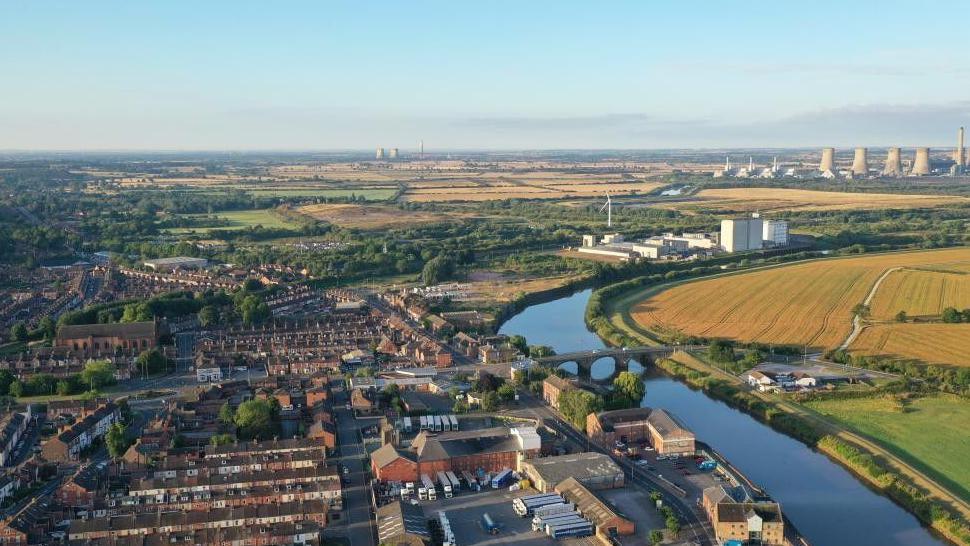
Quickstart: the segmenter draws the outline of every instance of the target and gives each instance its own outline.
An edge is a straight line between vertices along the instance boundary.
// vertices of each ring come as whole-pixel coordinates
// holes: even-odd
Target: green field
[[[320,188],[269,188],[265,189],[251,189],[246,191],[256,197],[280,197],[284,198],[295,197],[323,197],[328,198],[349,197],[353,196],[371,201],[382,201],[392,199],[398,190],[390,188],[333,189]]]
[[[270,209],[263,209],[259,210],[225,211],[211,215],[229,221],[229,225],[208,227],[174,228],[166,231],[175,234],[194,232],[203,233],[231,230],[243,229],[260,225],[269,229],[291,229],[298,228],[299,224],[288,221],[275,213]],[[208,216],[206,215],[187,215],[191,216]]]
[[[970,400],[953,395],[941,394],[912,399],[901,406],[888,395],[871,398],[840,400],[807,401],[806,406],[882,443],[889,451],[938,479],[964,498],[970,498],[970,432]]]

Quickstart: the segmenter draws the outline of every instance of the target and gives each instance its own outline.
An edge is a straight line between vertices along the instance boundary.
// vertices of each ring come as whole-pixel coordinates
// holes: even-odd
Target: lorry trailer
[[[544,494],[530,495],[514,499],[512,504],[514,510],[519,516],[524,517],[532,514],[534,509],[541,506],[552,504],[562,503],[563,499],[559,494],[551,493],[549,494]]]
[[[491,488],[496,489],[501,488],[509,485],[514,479],[512,469],[506,468],[493,477],[491,481]]]

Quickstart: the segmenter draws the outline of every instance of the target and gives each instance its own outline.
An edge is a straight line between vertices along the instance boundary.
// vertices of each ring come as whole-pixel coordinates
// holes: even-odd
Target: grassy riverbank
[[[942,535],[957,544],[970,545],[970,507],[960,495],[949,490],[875,442],[856,433],[810,409],[774,396],[749,390],[739,379],[716,369],[690,354],[678,352],[673,359],[661,361],[658,366],[678,379],[752,415],[777,430],[795,438],[827,455],[847,468],[871,486],[885,494]],[[602,337],[614,345],[657,344],[657,336],[640,328],[629,314],[630,306],[669,285],[642,277],[596,290],[591,298],[586,313],[587,323]]]

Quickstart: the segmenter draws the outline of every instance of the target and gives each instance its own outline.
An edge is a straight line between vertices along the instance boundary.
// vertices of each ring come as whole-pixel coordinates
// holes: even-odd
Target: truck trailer
[[[434,483],[427,474],[422,474],[421,477],[422,484],[427,496],[427,500],[437,500],[437,492]]]
[[[451,483],[444,471],[438,471],[437,474],[438,481],[442,488],[443,493],[445,498],[453,498],[453,492]]]
[[[494,489],[498,489],[510,485],[514,478],[512,469],[506,468],[493,477],[491,481],[491,487]]]
[[[563,498],[558,494],[551,493],[545,494],[530,495],[514,499],[512,503],[513,508],[517,515],[524,517],[532,515],[534,509],[541,506],[552,504],[563,503]]]

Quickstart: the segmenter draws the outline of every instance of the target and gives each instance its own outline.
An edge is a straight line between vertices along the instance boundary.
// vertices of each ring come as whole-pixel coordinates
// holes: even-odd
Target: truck
[[[470,490],[480,490],[477,479],[475,477],[470,471],[464,470],[462,472],[462,476],[465,480]]]
[[[437,500],[437,492],[434,483],[427,474],[422,474],[421,477],[422,484],[426,490],[427,500]]]
[[[546,534],[556,540],[563,538],[576,537],[584,537],[593,535],[593,527],[591,523],[587,521],[583,522],[553,526],[547,526]]]
[[[460,482],[458,478],[453,471],[446,471],[446,475],[451,483],[453,492],[456,493],[460,490]]]
[[[408,433],[412,432],[413,428],[412,421],[410,417],[404,417],[404,421],[403,425],[404,432],[408,432]]]
[[[451,430],[454,431],[458,431],[459,429],[458,421],[456,416],[452,414],[447,417],[449,418],[451,425]]]
[[[437,432],[442,432],[443,428],[442,429],[442,424],[441,417],[437,415],[433,417],[434,425],[434,431]]]
[[[550,493],[548,494],[543,494],[529,495],[517,498],[512,501],[513,508],[517,515],[524,517],[531,515],[536,508],[547,505],[553,504],[562,503],[564,499],[558,494]]]
[[[453,532],[448,518],[446,512],[442,511],[438,513],[438,514],[442,532],[442,546],[456,546],[456,541],[455,536]]]
[[[556,526],[564,524],[580,523],[585,521],[587,521],[576,512],[571,512],[540,518],[533,518],[532,525],[533,530],[538,532],[547,533],[547,528],[550,526]]]
[[[451,431],[451,426],[450,421],[447,415],[443,415],[445,416],[440,416],[440,419],[442,423],[442,431]]]
[[[438,471],[437,474],[438,482],[441,486],[445,498],[453,498],[453,493],[451,483],[444,471]]]
[[[499,528],[496,522],[495,522],[487,512],[482,515],[482,525],[484,530],[488,533],[494,535],[499,533]]]
[[[494,489],[498,489],[510,485],[514,479],[513,472],[510,468],[505,468],[494,477],[492,478],[491,483],[491,487]]]
[[[419,420],[420,426],[420,430],[428,430],[428,420],[427,416],[420,416]]]
[[[533,511],[534,516],[541,518],[546,518],[554,515],[575,512],[576,509],[574,503],[566,503],[562,503],[547,505],[536,508]]]

